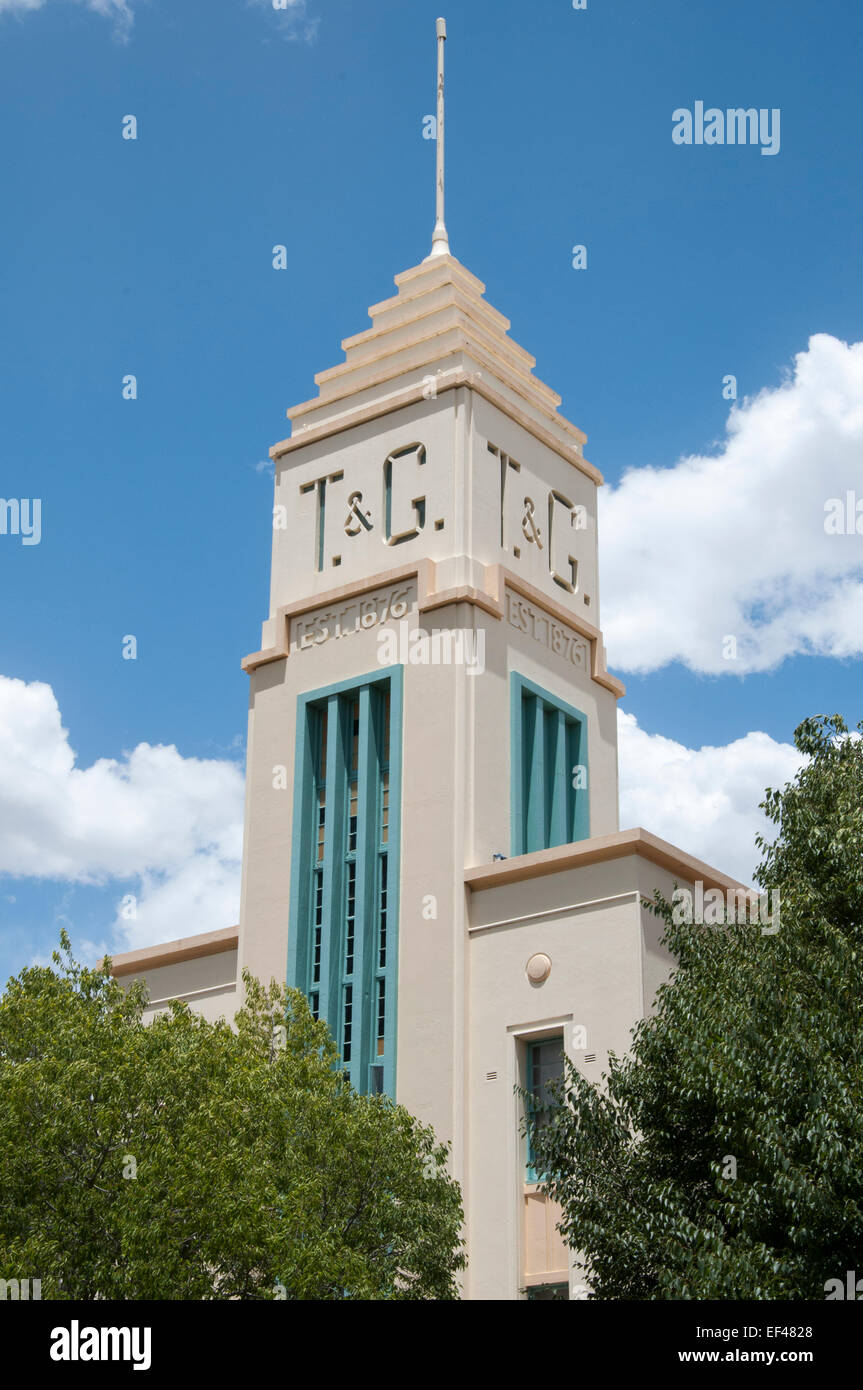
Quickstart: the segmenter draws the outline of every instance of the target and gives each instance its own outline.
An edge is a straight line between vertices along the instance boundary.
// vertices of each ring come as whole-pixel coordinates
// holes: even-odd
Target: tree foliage
[[[564,1238],[582,1257],[593,1297],[608,1299],[824,1299],[826,1283],[860,1267],[863,1234],[863,742],[838,716],[807,719],[795,732],[795,744],[807,761],[784,790],[768,790],[762,807],[777,829],[774,844],[757,841],[764,855],[756,879],[762,890],[781,890],[780,930],[775,934],[727,918],[720,927],[675,924],[671,905],[658,895],[654,910],[665,920],[664,941],[677,960],[674,975],[659,990],[653,1015],[637,1024],[628,1056],[612,1056],[601,1088],[593,1087],[569,1065],[550,1123],[533,1136],[538,1164],[547,1175],[547,1191],[562,1204]]]
[[[28,968],[12,979],[0,1001],[0,1278],[41,1278],[43,1298],[188,1299],[451,1299],[462,1267],[460,1192],[447,1172],[447,1150],[407,1112],[384,1097],[359,1095],[349,1084],[325,1024],[314,1020],[301,993],[245,979],[247,1000],[231,1026],[208,1022],[178,1003],[145,1025],[146,990],[138,983],[125,990],[112,978],[108,961],[95,970],[75,964],[65,935],[53,968]]]

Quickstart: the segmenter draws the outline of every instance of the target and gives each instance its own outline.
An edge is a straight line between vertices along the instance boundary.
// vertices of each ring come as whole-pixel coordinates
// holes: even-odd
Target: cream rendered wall
[[[482,284],[448,255],[397,276],[398,295],[372,308],[373,329],[345,341],[346,363],[318,374],[319,397],[292,409],[293,437],[277,446],[270,608],[250,671],[245,831],[239,950],[146,971],[153,999],[186,996],[207,1018],[233,1014],[243,988],[230,983],[244,967],[266,982],[286,976],[290,902],[297,702],[299,695],[380,672],[382,629],[465,629],[484,638],[484,671],[472,676],[463,665],[404,665],[397,1068],[397,1098],[453,1146],[452,1171],[464,1188],[470,1260],[465,1291],[472,1298],[513,1299],[523,1283],[524,1154],[513,1087],[523,1080],[525,1042],[562,1029],[571,1051],[573,1023],[586,1026],[594,1064],[572,1054],[587,1076],[598,1079],[610,1047],[621,1051],[671,964],[658,942],[662,926],[642,904],[657,885],[669,895],[672,877],[636,854],[501,885],[465,889],[464,872],[511,851],[511,676],[515,671],[587,715],[591,838],[607,835],[618,827],[616,685],[603,674],[597,566],[596,473],[580,453],[585,436],[555,413],[560,398],[532,376],[533,359],[507,337],[508,322],[482,300]],[[413,537],[386,543],[386,457],[417,443],[425,452],[393,463],[391,533],[418,527],[417,505],[424,499],[425,521]],[[525,962],[539,950],[552,957],[552,975],[538,988],[526,980]],[[502,499],[500,453],[519,466],[507,465]]]
[[[520,1105],[513,1088],[526,1084],[524,1062],[526,1043],[562,1030],[566,1053],[584,1076],[597,1083],[607,1065],[609,1051],[627,1052],[634,1022],[651,1008],[656,988],[668,975],[672,960],[659,944],[663,924],[643,903],[657,888],[670,899],[674,880],[667,871],[633,853],[623,858],[478,891],[470,894],[468,1105],[470,1116],[468,1179],[465,1193],[469,1258],[466,1294],[472,1299],[511,1299],[519,1297],[524,1269],[522,1218],[526,1148],[519,1134]],[[534,986],[526,975],[526,962],[535,953],[545,953],[553,963],[546,982]],[[587,1048],[573,1048],[573,1026],[586,1028]],[[595,1054],[596,1061],[586,1062],[585,1053]]]
[[[597,486],[585,473],[478,394],[470,393],[470,437],[473,479],[471,505],[473,552],[488,562],[496,558],[577,616],[599,627],[597,540]],[[572,595],[551,577],[549,567],[548,505],[552,490],[584,510],[585,528],[565,527],[560,503],[556,508],[551,545],[563,577],[569,578],[564,558],[571,553],[578,563],[576,594]],[[500,469],[496,458],[487,450],[489,442],[505,452],[521,469],[509,467],[504,502],[504,543],[501,547]],[[542,549],[523,534],[524,498],[530,497],[541,534]]]
[[[144,1019],[149,1020],[167,1007],[168,1001],[175,999],[185,1000],[193,1010],[212,1022],[220,1018],[231,1019],[240,1003],[237,993],[237,949],[122,976],[122,983],[126,988],[133,979],[144,979],[148,987],[151,1004],[144,1012]]]
[[[322,594],[331,588],[380,573],[421,557],[442,558],[455,553],[465,508],[462,470],[464,425],[458,410],[453,408],[453,396],[467,393],[449,392],[436,399],[424,400],[292,452],[277,463],[274,506],[285,508],[287,525],[273,531],[270,616],[281,604]],[[415,520],[411,500],[420,494],[426,497],[426,523],[418,538],[389,545],[385,539],[384,464],[389,454],[420,442],[426,450],[426,463],[415,467],[409,459],[394,469],[392,532],[409,530]],[[342,471],[344,477],[326,487],[323,569],[318,569],[318,491],[301,489]],[[371,531],[362,527],[355,536],[346,535],[344,524],[350,513],[349,500],[356,491],[362,493],[361,511],[370,513]],[[444,529],[434,529],[438,520],[444,520]],[[342,557],[338,566],[333,564],[334,555]]]
[[[466,776],[468,720],[476,680],[455,666],[406,666],[404,672],[397,1081],[398,1098],[445,1139],[458,1138],[463,1124],[464,972],[464,871],[466,827],[472,778]],[[289,914],[294,755],[297,693],[380,672],[378,627],[289,656],[259,669],[252,675],[244,894],[241,912],[241,965],[263,980],[285,979]],[[474,610],[464,603],[451,618],[458,626],[469,623]],[[273,767],[285,766],[287,790],[273,789]],[[435,898],[435,917],[422,916],[428,896]],[[415,587],[408,622],[417,626]]]
[[[504,566],[548,600],[595,627],[599,621],[596,573],[596,487],[591,478],[468,386],[459,386],[289,452],[277,465],[270,618],[264,625],[262,648],[278,647],[286,635],[279,607],[302,602],[304,611],[290,620],[289,655],[251,670],[245,841],[239,964],[264,980],[285,978],[290,910],[293,792],[297,696],[381,670],[381,629],[398,630],[401,617],[343,631],[339,600],[323,602],[333,590],[385,576],[368,593],[405,600],[409,629],[463,629],[483,634],[485,670],[473,676],[461,664],[404,666],[397,1076],[397,1098],[453,1146],[453,1173],[470,1192],[468,1126],[479,1123],[466,1093],[476,1003],[468,1001],[468,945],[464,869],[510,853],[510,677],[514,670],[581,710],[588,718],[591,834],[617,830],[616,698],[591,677],[590,642],[578,638],[586,656],[579,666],[525,629],[525,598],[495,591],[495,567]],[[389,581],[388,572],[432,558],[436,592],[468,587],[502,603],[502,618],[461,599],[420,613],[421,579]],[[410,458],[393,465],[392,531],[413,526],[417,499],[425,499],[425,523],[416,538],[386,544],[384,464],[388,455],[415,443],[425,447],[425,464]],[[565,575],[570,554],[579,562],[575,594],[554,581],[548,555]],[[488,449],[489,441],[521,465],[508,470],[502,518],[500,461]],[[541,545],[531,542],[523,528],[526,497],[533,507]],[[583,508],[584,528],[571,526],[570,507]],[[631,1021],[637,1002],[629,996],[619,1010]],[[321,537],[319,479],[327,481]],[[549,539],[549,496],[554,492],[554,535]],[[371,530],[350,521],[358,511],[367,516]],[[279,768],[284,787],[273,786]]]
[[[280,661],[262,666],[251,672],[247,745],[244,842],[240,918],[239,967],[267,984],[272,980],[282,983],[286,978],[291,869],[291,848],[296,719],[296,693],[294,681],[289,680],[289,661]],[[284,768],[285,790],[274,787],[278,768]]]
[[[279,605],[326,596],[329,591],[429,557],[437,563],[436,588],[467,584],[484,589],[488,566],[506,565],[555,602],[596,626],[599,618],[596,573],[596,485],[582,471],[468,387],[461,386],[297,449],[279,460],[276,479],[270,617],[264,625],[263,648],[280,643]],[[291,794],[272,793],[273,766],[284,766],[292,775],[296,695],[371,669],[356,659],[358,639],[352,637],[255,670],[251,679],[246,826],[242,920],[243,965],[282,978],[289,878]],[[573,668],[551,651],[543,652],[529,636],[472,608],[453,617],[453,609],[429,612],[424,626],[484,627],[492,681],[482,680],[483,716],[471,721],[481,743],[464,751],[470,762],[468,778],[477,797],[467,829],[466,864],[489,858],[495,848],[508,853],[509,786],[504,763],[509,741],[508,670],[517,669],[581,707],[590,718],[591,826],[593,834],[617,827],[616,720],[614,695],[588,678],[576,679]],[[569,595],[548,573],[548,497],[552,491],[583,510],[587,529],[562,531],[560,504],[556,509],[555,559],[563,566],[570,552],[578,559],[578,592]],[[415,516],[414,499],[425,498],[425,524],[416,538],[388,546],[384,533],[384,462],[390,453],[415,443],[425,446],[425,464],[403,461],[394,472],[392,530],[407,529]],[[500,464],[486,447],[490,440],[520,463],[519,473],[509,468],[502,546]],[[523,537],[519,523],[528,494],[535,506],[544,550]],[[373,529],[346,535],[352,497],[368,518]],[[326,484],[323,519],[323,568],[319,570],[320,478],[339,478]],[[460,688],[469,699],[476,695],[473,678]],[[505,644],[516,654],[505,667]],[[491,759],[484,752],[489,739],[495,747]]]

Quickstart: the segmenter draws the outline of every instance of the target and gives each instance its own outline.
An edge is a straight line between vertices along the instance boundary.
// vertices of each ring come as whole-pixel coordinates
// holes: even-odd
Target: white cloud
[[[134,15],[129,0],[75,0],[75,3],[82,3],[93,12],[113,20],[115,37],[124,42],[128,40],[134,20]],[[5,12],[22,15],[42,8],[47,0],[0,0],[0,13]]]
[[[123,893],[133,892],[138,900],[135,920],[116,919],[125,946],[135,946],[232,925],[237,921],[242,847],[243,775],[237,764],[227,761],[184,758],[175,747],[140,744],[121,759],[100,759],[88,768],[79,768],[52,689],[43,683],[0,678],[0,873],[86,884],[124,883]]]
[[[144,873],[134,921],[125,920],[120,905],[114,927],[121,934],[125,948],[131,949],[235,925],[239,919],[240,878],[241,862],[239,857],[221,855],[212,851],[202,851],[193,855],[181,866],[163,874]]]
[[[846,657],[863,655],[863,534],[828,534],[825,530],[825,504],[854,490],[863,503],[863,343],[848,345],[819,333],[795,359],[793,370],[780,387],[765,390],[730,411],[725,442],[716,455],[685,457],[669,468],[638,467],[625,474],[618,487],[600,491],[600,556],[602,568],[603,622],[611,668],[647,672],[676,660],[696,671],[733,674],[770,669],[794,654]],[[727,636],[737,639],[737,660],[725,659],[722,646]]]
[[[758,809],[766,787],[781,787],[792,779],[804,760],[793,745],[777,742],[763,732],[752,732],[724,746],[704,746],[695,750],[666,737],[651,734],[640,728],[634,715],[619,710],[620,828],[640,826],[749,885],[761,856],[754,843],[758,832],[773,840],[776,829]]]
[[[142,743],[121,759],[101,759],[87,768],[79,768],[50,685],[0,678],[0,874],[112,887],[114,920],[106,926],[104,939],[86,949],[87,956],[152,944],[236,924],[238,918],[243,812],[243,775],[235,762],[184,758],[175,748]],[[793,777],[802,759],[794,748],[755,731],[723,747],[691,748],[641,729],[633,715],[620,711],[618,724],[620,745],[620,823],[623,828],[640,825],[747,883],[759,858],[753,843],[759,830],[773,831],[757,807],[766,786],[781,786]],[[132,893],[136,899],[134,919],[124,916],[123,895]]]

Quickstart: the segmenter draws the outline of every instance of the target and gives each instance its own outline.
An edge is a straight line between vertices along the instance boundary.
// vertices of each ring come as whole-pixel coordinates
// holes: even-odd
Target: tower
[[[583,456],[584,435],[557,413],[561,399],[533,375],[534,359],[509,337],[509,322],[484,300],[484,286],[449,251],[443,208],[443,53],[446,26],[439,24],[437,214],[431,255],[396,278],[397,295],[371,307],[371,328],[344,341],[345,362],[317,375],[318,396],[288,411],[293,435],[270,450],[276,469],[270,610],[259,651],[244,660],[252,681],[240,964],[263,978],[288,976],[332,1027],[355,1085],[409,1098],[440,1132],[456,1134],[461,1124],[465,1027],[465,867],[617,830],[615,698],[623,689],[606,671],[598,620],[596,493],[601,475]],[[529,760],[511,788],[511,756]]]
[[[486,301],[484,285],[450,253],[444,217],[443,20],[438,21],[437,215],[430,256],[394,278],[397,293],[370,308],[371,327],[342,343],[346,360],[316,375],[317,396],[288,410],[293,433],[270,450],[275,466],[270,606],[259,649],[245,658],[250,694],[241,925],[115,960],[118,975],[147,975],[156,1008],[178,996],[211,1013],[231,1013],[240,999],[239,971],[299,986],[331,1028],[355,1087],[389,1093],[451,1144],[452,1170],[464,1193],[469,1260],[465,1296],[498,1299],[567,1296],[578,1272],[555,1229],[555,1210],[540,1191],[520,1126],[519,1084],[536,1091],[561,1070],[563,1053],[595,1081],[611,1048],[621,1053],[670,965],[645,901],[680,884],[739,885],[644,831],[618,829],[616,705],[624,687],[607,671],[600,623],[596,516],[601,474],[584,456],[585,435],[559,413],[560,397],[534,375],[535,359],[511,338],[509,321]]]

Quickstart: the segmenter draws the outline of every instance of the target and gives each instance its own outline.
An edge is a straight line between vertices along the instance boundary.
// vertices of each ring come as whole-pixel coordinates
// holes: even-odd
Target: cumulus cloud
[[[79,768],[51,686],[0,677],[0,831],[0,873],[83,884],[123,884],[115,926],[123,945],[131,947],[231,925],[237,921],[242,846],[243,774],[234,762],[183,757],[174,746],[139,745],[120,759],[100,759],[87,768]],[[121,903],[126,892],[136,897],[135,917],[123,916]]]
[[[100,759],[87,768],[79,767],[50,685],[0,677],[0,873],[77,884],[97,884],[114,890],[111,924],[94,952],[132,948],[235,924],[237,920],[242,848],[243,776],[235,762],[184,758],[175,747],[140,744],[120,759]],[[641,729],[632,713],[619,712],[621,826],[640,825],[747,883],[759,858],[754,846],[756,833],[772,829],[757,807],[766,786],[781,786],[793,777],[801,761],[795,748],[756,731],[725,746],[693,748]],[[125,895],[134,895],[134,917],[128,916]]]
[[[846,494],[854,492],[863,504],[863,343],[848,345],[825,333],[813,336],[780,387],[766,389],[731,410],[725,441],[715,455],[685,457],[669,468],[642,467],[626,472],[618,487],[600,491],[600,525],[604,628],[611,667],[647,673],[676,660],[699,672],[736,674],[771,669],[793,654],[846,657],[863,655],[863,506],[857,532]],[[845,524],[841,535],[824,529],[832,511],[835,532],[837,512]]]
[[[134,14],[129,0],[74,0],[74,3],[84,4],[88,9],[113,21],[115,37],[124,42],[128,40],[134,20]],[[5,12],[21,15],[43,8],[47,0],[0,0],[0,13]]]
[[[114,926],[126,950],[236,925],[239,919],[241,855],[225,855],[208,850],[196,853],[185,863],[167,872],[142,874],[134,920],[126,920],[122,902],[119,907]]]
[[[801,764],[801,756],[793,745],[777,742],[764,732],[752,732],[724,746],[703,746],[695,750],[673,740],[641,729],[634,714],[618,711],[621,828],[641,826],[749,885],[761,856],[754,843],[758,832],[773,840],[776,829],[757,808],[766,787],[781,787],[793,778]]]

